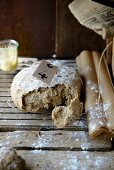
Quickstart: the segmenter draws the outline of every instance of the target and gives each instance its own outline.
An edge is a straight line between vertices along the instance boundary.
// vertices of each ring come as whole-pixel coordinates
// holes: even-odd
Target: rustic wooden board
[[[0,77],[1,82],[0,80],[1,83],[2,80],[1,79],[10,79],[11,77],[11,79],[15,76],[13,74],[11,75],[5,74],[4,76],[1,72]]]
[[[0,108],[3,108],[1,109],[6,108],[11,108],[11,106],[6,102],[8,101],[2,102],[4,101],[0,101]],[[13,103],[14,102],[10,102],[11,105],[15,107]]]
[[[32,167],[32,170],[35,169],[33,170],[43,169],[43,170],[47,168],[48,169],[53,170],[51,169],[58,170],[64,169],[71,170],[80,170],[84,169],[88,170],[89,169],[93,170],[98,169],[106,170],[110,169],[114,169],[114,152],[105,152],[107,153],[99,152],[82,152],[60,151],[62,152],[57,151],[53,152],[54,151],[34,151],[28,152],[20,151],[19,153],[24,157],[27,163],[30,166],[28,167]],[[28,160],[26,160],[27,159],[28,157]],[[33,159],[30,159],[31,158]]]
[[[28,113],[30,112],[25,113],[21,111],[16,107],[14,105],[11,99],[10,92],[10,87],[12,80],[14,76],[19,70],[12,74],[4,73],[0,71],[0,145],[1,149],[0,150],[0,154],[2,153],[3,147],[13,148],[17,149],[18,154],[22,156],[26,160],[27,168],[31,168],[31,170],[36,170],[40,169],[44,170],[66,169],[70,170],[81,169],[85,168],[86,169],[107,169],[111,167],[114,168],[114,162],[113,164],[114,159],[113,152],[108,152],[113,150],[111,139],[105,139],[93,140],[88,136],[88,132],[86,116],[85,114],[79,119],[78,119],[70,125],[65,127],[66,128],[58,129],[56,128],[51,118],[51,110],[46,110],[41,113]],[[72,67],[76,67],[74,59],[69,61],[63,61],[63,64],[69,65]]]
[[[5,72],[1,70],[0,71],[0,75],[3,75],[4,77],[7,76],[5,77],[9,76],[12,76],[16,74],[18,72],[19,72],[20,69],[18,68],[17,67],[16,71],[10,72]]]
[[[0,97],[7,96],[11,97],[10,96],[10,92],[9,91],[7,92],[8,91],[1,92],[0,90]]]
[[[8,88],[9,87],[10,89],[11,83],[7,83],[1,82],[0,84],[0,88],[3,87]]]
[[[19,148],[23,148],[25,147],[37,149],[43,149],[43,148],[55,150],[78,150],[107,150],[111,148],[111,142],[110,140],[100,139],[93,140],[90,138],[89,137],[87,132],[81,131],[65,131],[58,130],[54,131],[18,131],[12,132],[0,133],[0,144],[1,148],[3,146],[13,148],[11,147]]]
[[[24,158],[26,162],[26,166],[27,170],[64,170],[62,169],[67,170],[113,170],[114,168],[114,151],[112,152],[101,152],[75,151],[56,151],[38,150],[30,150],[32,151],[26,150],[17,150],[17,153]],[[5,150],[1,150],[0,153],[0,157],[4,151]]]
[[[32,119],[26,119],[28,120],[24,119],[20,120],[21,119],[16,120],[4,119],[6,120],[2,119],[0,121],[0,127],[3,131],[4,130],[6,129],[10,131],[10,129],[17,130],[19,129],[17,128],[20,128],[24,130],[25,128],[26,130],[26,126],[30,128],[30,130],[33,126],[35,129],[42,128],[57,129],[54,124],[52,120],[49,119],[45,120],[41,119],[35,120],[37,119],[33,120],[35,119],[30,120]],[[87,131],[87,124],[85,120],[78,120],[76,121],[69,126],[67,126],[64,128],[62,129],[68,129],[83,130]]]
[[[11,97],[9,96],[10,97],[5,96],[4,97],[0,97],[0,101],[4,102],[11,101]]]
[[[12,81],[12,79],[7,79],[3,78],[2,81],[2,83],[11,83]]]
[[[25,113],[19,112],[21,113],[15,112],[17,113],[13,112],[15,113],[11,112],[13,113],[0,113],[0,120],[40,120],[38,119],[43,120],[51,120],[51,115],[49,114],[40,113],[42,114],[38,113],[40,114],[35,113],[37,114],[33,113],[34,114],[30,113]]]
[[[5,92],[3,91],[8,92],[11,90],[9,88],[1,87],[0,88],[0,92]]]
[[[0,110],[0,113],[4,114],[5,113],[10,113],[8,114],[13,113],[22,113],[22,111],[21,111],[17,108],[12,108],[10,107],[12,106],[8,106],[11,108],[3,108]]]

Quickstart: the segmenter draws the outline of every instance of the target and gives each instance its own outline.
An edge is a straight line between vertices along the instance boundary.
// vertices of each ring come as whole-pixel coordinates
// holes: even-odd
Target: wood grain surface
[[[56,52],[58,57],[64,57],[68,58],[75,57],[80,54],[81,51],[85,50],[89,50],[93,51],[94,50],[102,52],[105,47],[105,42],[101,37],[91,30],[88,29],[80,24],[79,23],[76,18],[72,15],[68,7],[68,5],[73,1],[71,0],[67,0],[63,1],[61,0],[57,0],[57,5],[56,9],[57,13],[56,26]]]
[[[80,25],[78,21],[73,16],[68,8],[69,3],[73,0],[48,0],[50,1],[44,0],[5,0],[0,0],[0,36],[0,40],[7,39],[16,39],[19,43],[19,56],[27,56],[43,58],[52,58],[52,54],[57,54],[57,57],[71,58],[77,56],[83,49],[90,50],[94,50],[103,51],[105,45],[105,41],[103,41],[101,37],[92,31]]]
[[[10,92],[10,87],[12,80],[15,75],[19,71],[19,67],[16,72],[12,74],[8,74],[4,72],[0,71],[0,156],[5,148],[12,148],[16,149],[17,153],[25,159],[26,163],[26,169],[36,170],[40,169],[41,170],[63,170],[63,169],[67,170],[90,169],[110,169],[110,168],[114,169],[114,157],[113,144],[110,139],[100,138],[102,139],[91,139],[88,134],[88,130],[86,117],[85,113],[80,119],[75,120],[75,122],[68,126],[62,129],[58,129],[55,127],[51,118],[51,110],[46,110],[41,113],[25,113],[21,111],[16,107],[14,105],[11,99]],[[75,67],[75,60],[67,60],[62,63]]]
[[[15,0],[0,0],[0,31],[0,40],[5,39],[14,39],[18,41],[19,43],[19,55],[23,56],[44,57],[49,57],[54,53],[55,43],[55,30],[56,4],[56,0],[48,0],[50,1],[44,0]]]

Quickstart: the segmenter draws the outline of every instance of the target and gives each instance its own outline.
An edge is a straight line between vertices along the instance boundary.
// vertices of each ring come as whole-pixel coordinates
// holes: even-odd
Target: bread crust
[[[64,106],[68,107],[71,103],[71,101],[75,98],[76,101],[80,99],[81,87],[81,80],[75,69],[67,66],[64,66],[60,67],[60,63],[57,62],[55,65],[59,68],[58,72],[54,77],[51,83],[47,84],[33,77],[33,74],[36,69],[40,63],[39,61],[37,64],[33,64],[33,65],[27,68],[24,68],[15,76],[11,85],[11,96],[14,103],[19,109],[25,112],[39,112],[44,109],[53,108],[60,106]],[[81,113],[77,113],[78,117],[82,114]],[[82,111],[83,110],[79,111],[82,112]],[[80,108],[80,103],[79,106]],[[67,124],[66,122],[65,125]]]

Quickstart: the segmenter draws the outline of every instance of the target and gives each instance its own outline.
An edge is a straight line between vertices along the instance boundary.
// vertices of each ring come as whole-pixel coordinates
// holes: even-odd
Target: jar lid
[[[6,40],[1,40],[0,42],[0,46],[3,47],[9,47],[11,45],[18,47],[19,45],[19,44],[16,40],[10,39]]]

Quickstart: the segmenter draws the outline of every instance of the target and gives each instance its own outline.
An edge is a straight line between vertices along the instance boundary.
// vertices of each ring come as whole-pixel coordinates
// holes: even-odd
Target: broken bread
[[[15,76],[11,85],[11,96],[14,103],[19,109],[25,112],[39,112],[43,110],[43,109],[47,109],[52,108],[52,118],[54,121],[56,126],[59,127],[63,127],[68,124],[72,121],[80,116],[82,112],[82,103],[78,100],[80,99],[81,85],[81,80],[79,75],[77,74],[76,69],[65,65],[59,61],[50,61],[50,62],[58,67],[58,72],[53,78],[51,82],[52,83],[47,84],[38,79],[33,76],[33,74],[37,68],[40,63],[40,61],[36,63],[30,66],[31,67],[24,68]]]
[[[52,119],[54,120],[54,124],[59,128],[62,128],[69,124],[74,120],[75,120],[75,119],[80,117],[80,113],[82,113],[82,108],[83,110],[82,104],[79,100],[79,99],[75,97],[76,98],[73,98],[68,106],[58,106],[57,108],[57,106],[53,109],[52,114]]]
[[[10,150],[7,151],[7,150],[3,152],[3,158],[1,158],[0,163],[0,170],[25,170],[25,160],[20,156],[19,156],[15,150],[10,149]]]

